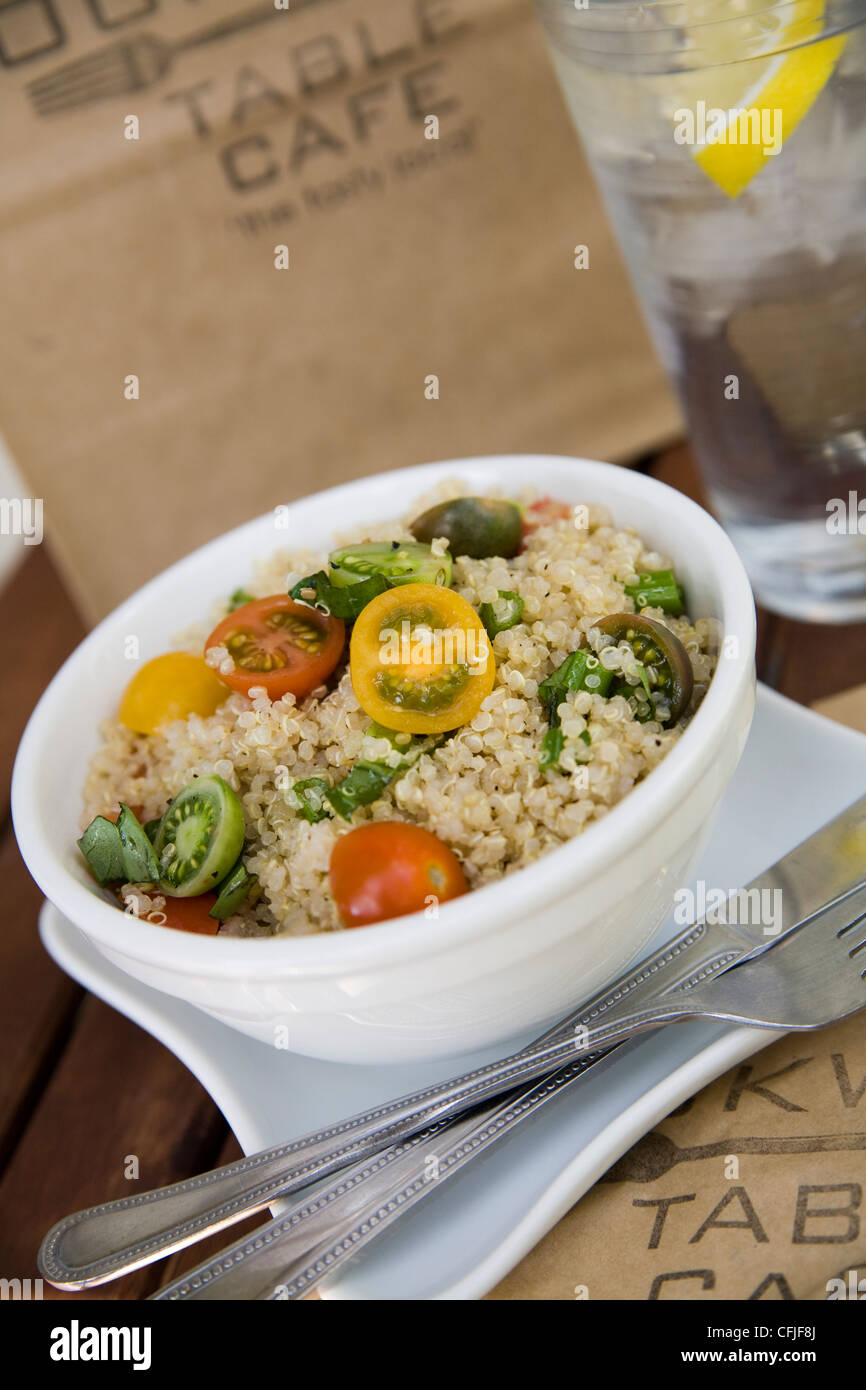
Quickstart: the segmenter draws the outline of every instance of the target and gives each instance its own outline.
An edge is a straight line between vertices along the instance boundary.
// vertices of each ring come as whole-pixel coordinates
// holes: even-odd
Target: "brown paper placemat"
[[[859,731],[866,733],[866,683],[837,695],[816,701],[813,706],[816,712]]]
[[[720,1077],[640,1140],[567,1214],[489,1295],[493,1300],[696,1300],[824,1299],[851,1289],[850,1269],[866,1278],[866,1029],[862,1013],[814,1034],[791,1034]],[[821,713],[866,730],[866,686],[818,703]]]
[[[0,425],[32,489],[44,499],[44,528],[85,616],[97,618],[174,558],[251,515],[339,481],[425,460],[494,452],[541,451],[624,458],[676,434],[679,416],[649,343],[567,115],[529,0],[295,0],[285,12],[255,0],[88,0],[59,8],[49,0],[0,4],[0,123],[5,132],[0,248],[6,269],[0,302]],[[269,15],[262,23],[182,48],[171,46],[255,11]],[[93,53],[100,66],[67,84],[64,65]],[[124,95],[65,108],[96,89]],[[577,245],[589,247],[589,269],[574,268]],[[277,246],[288,248],[288,269],[275,268]],[[438,377],[438,400],[424,391]]]

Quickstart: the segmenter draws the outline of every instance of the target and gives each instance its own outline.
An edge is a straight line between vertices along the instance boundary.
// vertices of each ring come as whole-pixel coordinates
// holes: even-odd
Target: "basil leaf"
[[[77,843],[90,868],[100,885],[104,885],[109,882],[122,880],[124,876],[123,848],[116,825],[104,817],[99,816],[92,820]]]
[[[321,570],[299,581],[289,591],[289,597],[296,601],[318,609],[337,618],[353,622],[365,606],[374,598],[391,587],[385,577],[378,573],[346,587],[332,585],[325,571]]]
[[[121,802],[117,825],[118,835],[121,843],[124,873],[127,882],[138,883],[154,883],[160,879],[160,868],[152,845],[136,816],[126,804]]]

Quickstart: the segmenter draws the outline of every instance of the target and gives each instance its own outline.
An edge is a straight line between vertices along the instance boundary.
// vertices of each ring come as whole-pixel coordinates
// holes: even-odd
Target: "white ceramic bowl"
[[[616,976],[639,952],[671,910],[675,889],[684,882],[743,749],[753,715],[755,617],[746,574],[728,538],[704,510],[655,480],[615,466],[564,457],[508,456],[453,461],[391,472],[299,500],[288,509],[288,528],[276,530],[273,513],[254,520],[203,547],[156,578],[105,619],[68,660],[44,693],[24,733],[14,772],[12,798],[16,834],[28,867],[46,896],[114,963],[142,982],[193,1003],[241,1031],[273,1044],[284,1024],[292,1051],[345,1062],[384,1063],[454,1055],[496,1044],[553,1019]],[[284,546],[328,548],[334,532],[401,514],[441,478],[465,479],[469,493],[499,485],[507,492],[528,484],[565,501],[603,503],[619,525],[634,525],[648,544],[673,556],[692,617],[716,615],[724,625],[725,653],[697,715],[665,760],[604,819],[531,866],[444,906],[435,922],[418,915],[352,931],[282,939],[210,938],[173,931],[123,914],[94,887],[76,848],[84,778],[101,719],[114,711],[131,672],[123,639],[135,633],[144,660],[165,649],[174,633],[206,616],[211,601],[245,580],[254,558]]]

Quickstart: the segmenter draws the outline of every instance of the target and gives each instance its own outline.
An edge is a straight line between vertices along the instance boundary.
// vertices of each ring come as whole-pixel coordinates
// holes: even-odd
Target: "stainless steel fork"
[[[443,1122],[343,1174],[336,1183],[297,1203],[286,1213],[151,1296],[157,1300],[296,1300],[305,1297],[326,1277],[385,1231],[404,1213],[575,1083],[605,1058],[593,1055],[460,1120]],[[687,982],[668,994],[664,1003],[641,1011],[630,1024],[610,1019],[590,1031],[589,1047],[602,1038],[609,1042],[677,1020],[711,1018],[767,1029],[813,1030],[866,1007],[866,883],[788,934],[770,953],[751,957],[717,977],[699,984]]]
[[[105,1282],[203,1238],[306,1186],[459,1113],[576,1060],[579,1074],[588,1069],[589,1030],[603,1020],[624,1022],[679,987],[694,986],[773,946],[818,908],[824,898],[832,898],[842,919],[861,865],[839,855],[840,844],[866,844],[866,796],[789,853],[748,886],[750,890],[781,891],[783,912],[778,935],[767,938],[762,928],[700,922],[690,928],[525,1049],[501,1061],[380,1106],[325,1129],[172,1186],[84,1210],[62,1220],[47,1234],[39,1256],[41,1274],[58,1287],[74,1289]]]

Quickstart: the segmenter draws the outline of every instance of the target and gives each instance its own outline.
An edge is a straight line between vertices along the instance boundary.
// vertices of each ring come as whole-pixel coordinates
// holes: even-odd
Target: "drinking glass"
[[[658,351],[677,388],[711,504],[741,553],[759,600],[775,611],[814,621],[846,622],[866,618],[866,0],[643,0],[536,0],[564,94],[605,200]]]

